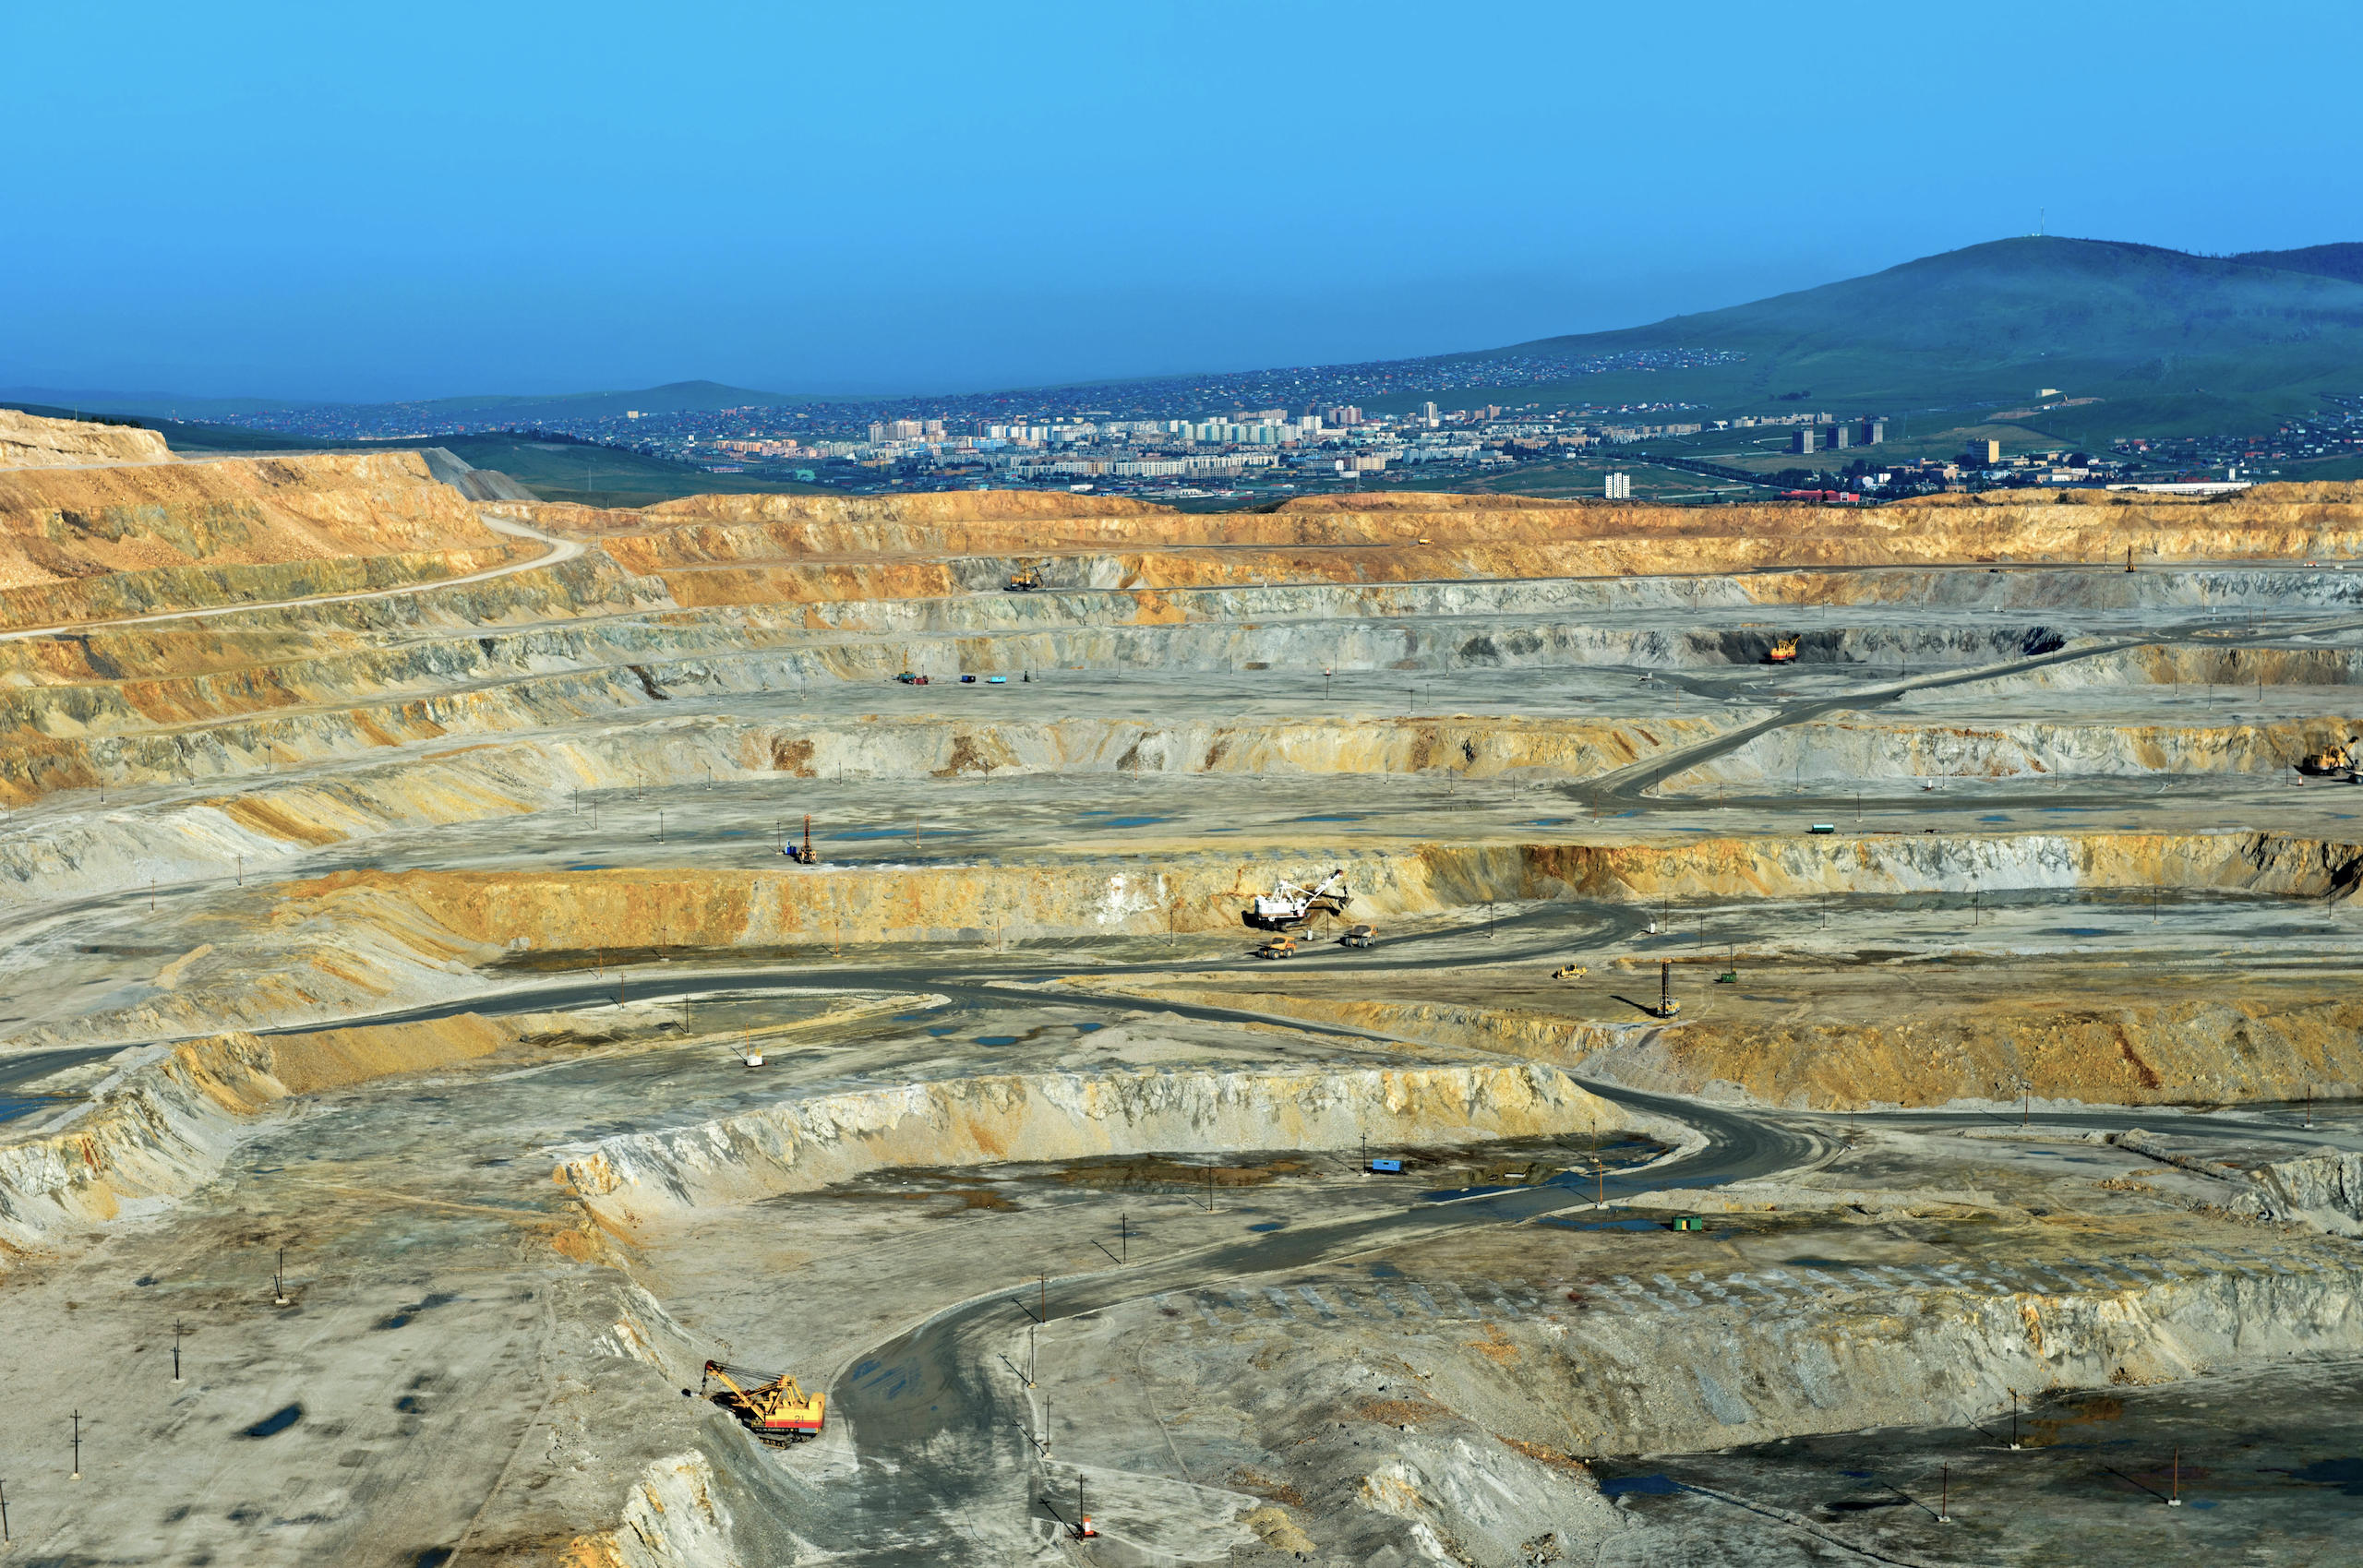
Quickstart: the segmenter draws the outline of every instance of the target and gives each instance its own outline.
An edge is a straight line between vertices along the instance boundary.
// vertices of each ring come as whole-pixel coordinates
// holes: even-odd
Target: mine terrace
[[[0,413],[0,895],[7,900],[0,1040],[0,1459],[12,1553],[61,1563],[2013,1563],[2353,1560],[2363,1437],[2363,1003],[2357,997],[2363,490],[2279,483],[2213,498],[2057,485],[1845,509],[1769,503],[1705,509],[1401,492],[1305,497],[1221,517],[1069,492],[700,496],[630,510],[539,503],[437,452],[175,459],[150,432]]]

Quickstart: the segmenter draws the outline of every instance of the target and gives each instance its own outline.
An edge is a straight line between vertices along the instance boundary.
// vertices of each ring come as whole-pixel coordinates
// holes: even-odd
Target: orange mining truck
[[[805,1394],[791,1374],[767,1374],[708,1360],[704,1366],[700,1390],[713,1403],[728,1411],[760,1441],[771,1446],[783,1448],[819,1436],[823,1423],[826,1393]],[[706,1394],[708,1384],[720,1382],[721,1389]]]
[[[1776,664],[1795,663],[1798,653],[1798,640],[1794,636],[1775,640],[1770,646],[1766,655],[1766,663]]]

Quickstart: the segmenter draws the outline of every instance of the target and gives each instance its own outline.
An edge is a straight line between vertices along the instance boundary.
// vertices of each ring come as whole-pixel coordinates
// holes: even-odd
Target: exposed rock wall
[[[2285,773],[2297,759],[2347,741],[2363,726],[2363,718],[2324,717],[2257,724],[2091,724],[2033,722],[1996,724],[1948,723],[1813,722],[1773,730],[1667,781],[1660,789],[1672,795],[1728,786],[1748,787],[1770,782],[2019,777],[2055,775],[2147,776],[2223,772]]]
[[[313,1035],[266,1038],[246,1034],[225,1035],[144,1051],[95,1087],[89,1104],[27,1131],[22,1122],[0,1138],[0,1255],[29,1251],[120,1217],[145,1214],[210,1179],[257,1113],[281,1099],[394,1073],[426,1070],[489,1054],[510,1037],[501,1026],[468,1014],[421,1025],[323,1031]]]
[[[602,1218],[627,1225],[686,1208],[755,1201],[786,1191],[815,1190],[882,1167],[962,1165],[1135,1154],[1351,1147],[1366,1133],[1398,1142],[1468,1140],[1607,1131],[1630,1125],[1624,1113],[1553,1070],[1532,1065],[1289,1070],[1261,1072],[1215,1070],[989,1075],[782,1101],[692,1127],[616,1135],[566,1154],[558,1176]]]
[[[721,1498],[712,1463],[704,1453],[694,1449],[656,1460],[648,1466],[626,1499],[615,1527],[574,1539],[558,1556],[558,1568],[739,1568],[743,1561],[732,1544],[733,1515]]]
[[[0,472],[0,627],[37,626],[177,608],[373,587],[465,572],[510,558],[519,544],[486,527],[473,506],[449,486],[434,483],[417,454],[388,452]]]
[[[1975,1010],[1901,1008],[1884,1022],[1723,1023],[1697,1017],[1677,1024],[1598,1023],[1532,1010],[1433,1001],[1372,1001],[1214,987],[1136,987],[1145,998],[1233,1007],[1424,1042],[1503,1052],[1636,1089],[1805,1109],[1854,1109],[2017,1100],[2022,1090],[2039,1100],[2113,1105],[2284,1101],[2304,1094],[2363,1098],[2363,1003],[2336,998],[2150,1001],[2084,996],[2068,1003],[2039,996],[1997,996]],[[2343,1204],[2338,1170],[2293,1173],[2288,1203],[2305,1209]]]
[[[171,462],[174,457],[161,433],[144,428],[38,416],[12,409],[0,408],[0,470],[29,468]]]

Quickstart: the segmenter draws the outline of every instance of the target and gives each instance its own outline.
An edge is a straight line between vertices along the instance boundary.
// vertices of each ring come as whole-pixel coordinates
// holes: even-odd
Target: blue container
[[[1368,1168],[1371,1173],[1381,1174],[1402,1174],[1402,1161],[1398,1158],[1373,1158],[1369,1163]]]

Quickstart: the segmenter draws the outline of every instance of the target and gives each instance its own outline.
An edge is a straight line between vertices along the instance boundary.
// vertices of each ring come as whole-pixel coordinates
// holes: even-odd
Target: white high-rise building
[[[1623,473],[1611,473],[1604,477],[1604,497],[1613,500],[1629,499],[1631,496],[1629,474]]]

